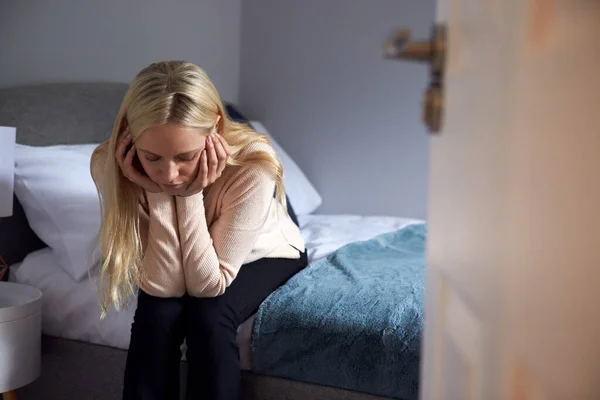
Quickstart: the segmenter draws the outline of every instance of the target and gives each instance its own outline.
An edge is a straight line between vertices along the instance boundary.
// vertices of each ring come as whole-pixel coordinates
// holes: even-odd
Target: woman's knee
[[[195,335],[200,335],[206,339],[211,338],[224,338],[230,339],[232,334],[235,337],[239,323],[234,311],[228,306],[222,297],[208,298],[200,298],[190,297],[186,314],[188,325],[188,336]]]
[[[175,328],[179,323],[183,313],[184,308],[183,299],[179,298],[162,298],[151,296],[143,292],[139,293],[136,311],[134,316],[133,329],[137,327],[145,329],[149,328],[153,330],[159,329],[165,331],[169,331]]]

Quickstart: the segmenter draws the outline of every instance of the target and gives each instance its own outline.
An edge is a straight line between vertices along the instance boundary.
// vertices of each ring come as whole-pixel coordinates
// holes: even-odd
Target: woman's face
[[[205,129],[190,128],[169,124],[148,128],[135,142],[138,156],[144,170],[149,177],[160,186],[163,191],[170,194],[175,194],[177,190],[189,183],[196,177],[198,164],[201,153],[204,149],[209,131]]]

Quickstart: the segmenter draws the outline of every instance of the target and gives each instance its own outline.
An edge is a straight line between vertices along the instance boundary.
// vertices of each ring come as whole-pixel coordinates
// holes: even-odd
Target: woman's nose
[[[179,174],[178,168],[176,164],[174,163],[169,163],[165,172],[167,182],[170,183],[174,182],[177,178]]]

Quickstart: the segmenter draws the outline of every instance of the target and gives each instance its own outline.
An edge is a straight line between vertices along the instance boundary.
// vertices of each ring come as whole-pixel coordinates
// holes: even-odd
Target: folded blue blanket
[[[424,284],[425,224],[416,224],[366,241],[352,243],[339,249],[325,258],[312,263],[267,298],[259,309],[254,326],[252,339],[254,372],[405,400],[418,398],[420,343],[423,319]]]

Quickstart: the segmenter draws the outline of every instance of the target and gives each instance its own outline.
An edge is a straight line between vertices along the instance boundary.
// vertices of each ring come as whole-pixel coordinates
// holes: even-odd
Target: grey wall
[[[372,0],[366,1],[324,0],[181,0],[170,2],[154,0],[67,0],[55,1],[33,0],[2,0],[0,4],[0,87],[29,83],[71,81],[128,81],[145,65],[158,59],[188,59],[206,69],[225,100],[239,102],[246,113],[261,120],[305,171],[325,198],[321,213],[354,213],[425,217],[428,155],[428,139],[420,121],[422,92],[427,83],[427,67],[382,60],[379,52],[384,38],[396,27],[411,27],[417,37],[427,37],[434,14],[434,0]]]
[[[428,138],[420,121],[422,93],[427,83],[428,71],[424,66],[381,60],[380,51],[383,41],[393,29],[400,27],[412,28],[416,37],[428,38],[435,11],[435,0],[372,0],[366,1],[324,0],[283,1],[279,0],[243,0],[242,5],[242,40],[240,102],[243,110],[255,118],[261,119],[269,130],[306,172],[324,198],[320,213],[357,213],[425,217],[428,167]]]
[[[108,81],[129,82],[137,72],[151,62],[163,59],[186,59],[199,65],[206,70],[225,100],[237,101],[239,84],[241,0],[179,0],[175,1],[143,0],[100,0],[64,0],[58,1],[36,0],[1,0],[0,5],[0,87],[29,83],[72,81]]]

